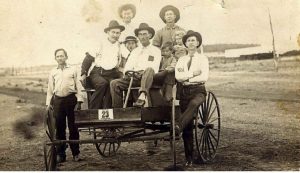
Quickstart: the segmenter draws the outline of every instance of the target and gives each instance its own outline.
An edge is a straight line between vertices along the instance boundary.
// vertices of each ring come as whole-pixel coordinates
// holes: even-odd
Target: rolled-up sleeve
[[[47,106],[50,105],[51,100],[53,95],[54,87],[54,83],[53,74],[52,76],[53,71],[51,71],[48,78],[48,86],[47,90],[46,103]]]
[[[74,68],[74,80],[77,93],[76,91],[76,93],[77,101],[79,102],[83,102],[84,100],[84,95],[83,91],[84,89],[79,79],[79,70],[76,68]]]

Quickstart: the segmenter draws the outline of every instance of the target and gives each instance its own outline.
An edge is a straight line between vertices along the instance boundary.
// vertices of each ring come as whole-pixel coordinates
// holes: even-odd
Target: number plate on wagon
[[[109,120],[114,119],[113,110],[114,109],[98,109],[98,119],[101,120]]]

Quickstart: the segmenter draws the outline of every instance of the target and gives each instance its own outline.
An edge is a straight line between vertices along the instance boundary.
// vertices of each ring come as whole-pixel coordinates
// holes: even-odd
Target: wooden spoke
[[[211,123],[215,121],[221,119],[218,117],[208,122],[209,123]]]
[[[218,142],[218,139],[212,134],[213,133],[209,131],[209,132],[215,141]]]
[[[120,142],[116,140],[115,142],[100,142],[95,144],[96,148],[101,156],[106,157],[114,156],[118,150],[120,146],[121,142]],[[110,139],[114,141],[117,138],[116,133],[120,131],[119,129],[115,129],[111,128],[113,129],[104,129],[103,128],[102,133],[94,133],[94,139],[97,139],[97,137],[104,139]]]
[[[215,106],[212,112],[209,116],[208,120],[206,121],[209,121],[215,111],[215,110],[219,107]]]
[[[204,118],[202,111],[201,113],[201,109],[199,109],[198,113],[199,111],[199,116],[201,120],[202,124],[204,124],[204,121],[203,116]]]
[[[215,147],[211,139],[210,134],[209,132],[208,138],[209,142],[211,145],[214,152],[215,154],[216,150]]]

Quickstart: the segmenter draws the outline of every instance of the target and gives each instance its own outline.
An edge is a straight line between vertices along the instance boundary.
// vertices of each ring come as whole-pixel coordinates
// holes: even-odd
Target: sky
[[[120,21],[117,11],[119,6],[126,3],[132,3],[136,5],[137,13],[133,21],[137,27],[139,23],[146,22],[156,30],[161,28],[165,25],[159,16],[159,12],[163,6],[170,4],[176,6],[180,11],[181,17],[177,24],[187,30],[194,30],[200,32],[203,38],[203,44],[232,43],[251,44],[260,44],[267,47],[272,47],[272,37],[270,27],[268,10],[271,14],[274,32],[276,49],[280,52],[291,50],[298,49],[296,40],[300,31],[300,0],[223,0],[204,0],[130,0],[59,0],[1,0],[0,5],[0,67],[27,67],[37,65],[45,65],[56,64],[54,57],[54,51],[58,48],[65,48],[69,56],[68,63],[79,63],[83,60],[85,53],[105,36],[103,29],[108,26],[109,21],[113,19]]]

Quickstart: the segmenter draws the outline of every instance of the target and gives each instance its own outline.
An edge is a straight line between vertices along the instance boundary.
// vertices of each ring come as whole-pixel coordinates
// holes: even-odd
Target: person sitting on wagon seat
[[[49,77],[47,95],[46,99],[47,111],[49,110],[51,105],[53,108],[53,114],[55,118],[56,130],[56,139],[61,140],[66,140],[66,117],[68,121],[69,135],[69,140],[79,140],[79,134],[78,129],[75,125],[74,109],[77,103],[77,109],[81,109],[81,104],[83,101],[82,89],[83,89],[78,77],[77,72],[75,68],[70,66],[66,63],[67,57],[68,59],[67,52],[63,49],[57,49],[55,52],[55,59],[59,65],[50,72]],[[57,161],[62,162],[66,161],[66,155],[65,150],[67,144],[57,145],[57,155],[58,153]],[[77,161],[79,160],[79,143],[71,143],[70,146],[74,160]]]
[[[120,44],[118,40],[122,32],[125,28],[116,21],[111,20],[108,27],[103,30],[107,34],[107,38],[103,40],[103,42],[99,46],[95,52],[91,52],[87,53],[85,59],[83,60],[81,74],[81,80],[84,84],[86,79],[88,75],[92,86],[96,91],[92,95],[90,99],[90,109],[111,108],[111,101],[110,88],[109,86],[112,79],[122,78],[122,74],[118,69],[121,58]]]
[[[208,58],[202,54],[197,53],[197,49],[202,43],[202,38],[199,32],[195,32],[190,30],[182,39],[184,44],[188,50],[188,54],[180,58],[177,63],[175,69],[175,77],[178,82],[177,87],[177,99],[180,99],[179,103],[182,114],[177,121],[175,128],[177,134],[180,134],[182,131],[182,137],[184,141],[185,154],[187,163],[185,164],[189,167],[192,163],[193,157],[193,120],[195,112],[199,105],[204,102],[206,98],[206,94],[205,83],[208,79],[209,69],[209,65]]]
[[[128,58],[127,62],[124,69],[125,75],[127,71],[134,71],[138,73],[138,76],[135,76],[132,85],[134,87],[140,86],[141,87],[139,91],[139,97],[137,101],[134,105],[140,107],[144,106],[147,98],[149,107],[152,105],[148,96],[149,94],[149,90],[152,84],[155,79],[154,74],[158,72],[161,60],[161,54],[160,49],[150,44],[150,39],[152,39],[155,33],[154,28],[150,27],[145,23],[141,23],[138,28],[134,31],[139,40],[141,45],[133,50]],[[125,78],[113,80],[110,85],[111,89],[112,101],[112,107],[122,107],[122,92],[129,87],[130,80],[127,75]]]

